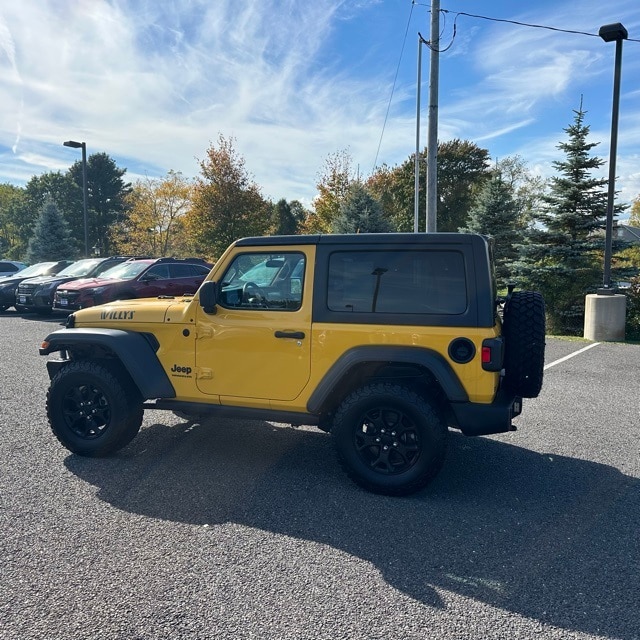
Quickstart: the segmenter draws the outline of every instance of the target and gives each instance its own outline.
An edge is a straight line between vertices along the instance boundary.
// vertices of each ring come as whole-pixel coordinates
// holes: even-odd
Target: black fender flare
[[[146,334],[115,329],[97,328],[70,328],[54,331],[46,337],[39,351],[41,356],[64,350],[72,350],[79,347],[97,347],[104,351],[113,353],[125,368],[145,399],[158,398],[175,398],[175,390],[156,354],[157,342],[154,347],[155,338]]]
[[[443,356],[434,350],[421,347],[410,347],[387,345],[374,345],[354,348],[347,351],[335,362],[325,375],[309,398],[307,405],[308,411],[313,414],[319,413],[326,400],[330,398],[338,384],[355,367],[361,364],[371,362],[399,363],[415,365],[424,368],[429,371],[440,385],[444,393],[450,402],[469,402],[468,395],[456,374]]]

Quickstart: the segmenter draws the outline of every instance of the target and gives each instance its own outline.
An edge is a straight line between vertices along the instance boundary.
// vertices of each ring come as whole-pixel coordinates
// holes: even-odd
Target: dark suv
[[[117,300],[166,296],[176,296],[195,293],[213,265],[198,258],[177,259],[173,258],[148,259],[128,260],[104,272],[98,277],[76,280],[58,287],[54,296],[53,309],[68,311],[77,310]]]
[[[91,278],[96,277],[113,267],[127,260],[135,258],[141,258],[145,256],[113,256],[111,257],[80,259],[54,275],[42,275],[24,280],[17,286],[15,309],[22,312],[33,311],[43,315],[51,313],[56,289],[60,285],[82,278]]]
[[[30,266],[18,272],[17,275],[0,278],[0,312],[16,305],[16,290],[20,283],[28,279],[38,276],[51,275],[56,274],[72,263],[71,259],[58,261],[42,262]]]

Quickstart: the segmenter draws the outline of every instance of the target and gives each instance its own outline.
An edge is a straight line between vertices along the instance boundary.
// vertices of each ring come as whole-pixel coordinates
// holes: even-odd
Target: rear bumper
[[[476,436],[502,433],[515,430],[511,420],[521,413],[522,407],[522,398],[513,395],[500,390],[492,404],[481,404],[468,402],[462,403],[450,403],[454,416],[455,422],[454,426],[458,428],[467,436]]]

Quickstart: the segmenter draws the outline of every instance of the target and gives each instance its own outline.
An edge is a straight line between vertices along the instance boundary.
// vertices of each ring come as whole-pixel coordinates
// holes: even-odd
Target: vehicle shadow
[[[229,420],[211,420],[202,425],[185,423],[170,428],[159,423],[143,429],[134,442],[113,458],[98,460],[69,456],[64,464],[78,477],[98,487],[98,497],[119,509],[156,518],[198,525],[232,522],[331,546],[372,563],[390,585],[430,607],[447,608],[441,590],[456,593],[557,627],[628,640],[639,637],[635,612],[640,591],[640,481],[605,465],[567,457],[537,453],[490,438],[469,439],[452,432],[448,461],[430,488],[408,499],[390,498],[362,492],[341,473],[334,458],[330,437],[320,432]]]

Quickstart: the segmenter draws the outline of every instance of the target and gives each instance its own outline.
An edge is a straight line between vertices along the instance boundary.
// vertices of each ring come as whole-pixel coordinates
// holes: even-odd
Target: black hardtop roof
[[[479,234],[447,232],[436,233],[373,233],[351,234],[326,234],[247,237],[237,240],[235,246],[311,245],[315,244],[328,245],[396,245],[409,244],[414,245],[418,244],[431,245],[444,244],[448,245],[457,244],[468,244],[480,241],[486,245],[487,239]]]

